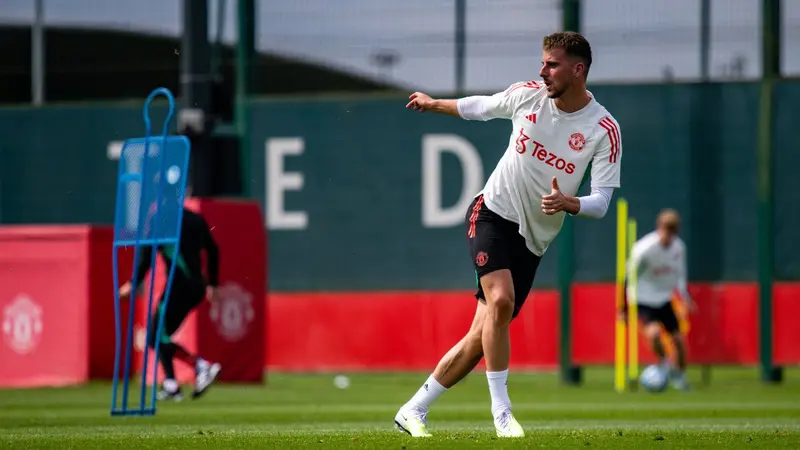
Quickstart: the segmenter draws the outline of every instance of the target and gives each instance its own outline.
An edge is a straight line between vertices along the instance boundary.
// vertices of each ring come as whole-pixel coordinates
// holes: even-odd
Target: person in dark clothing
[[[208,224],[202,216],[184,207],[179,247],[177,253],[173,245],[159,245],[158,252],[164,260],[167,277],[174,258],[176,264],[171,289],[164,313],[164,322],[161,335],[157,336],[159,316],[164,304],[164,292],[150,321],[148,347],[155,348],[156,339],[160,340],[158,355],[166,378],[157,397],[160,400],[180,400],[184,398],[174,372],[173,360],[177,359],[194,366],[196,373],[193,398],[201,397],[216,379],[221,370],[221,364],[211,362],[191,353],[171,339],[189,313],[202,303],[205,297],[212,302],[216,302],[216,290],[219,280],[219,251]],[[141,288],[146,275],[150,269],[153,246],[142,247],[139,264],[136,270],[137,291]],[[133,288],[131,279],[121,287],[119,293],[122,299],[130,296]],[[201,254],[206,251],[207,263],[207,281],[204,277],[201,267]]]

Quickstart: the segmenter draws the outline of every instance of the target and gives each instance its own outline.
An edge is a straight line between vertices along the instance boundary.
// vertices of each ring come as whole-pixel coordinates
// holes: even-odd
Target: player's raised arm
[[[497,118],[511,119],[519,101],[519,96],[522,91],[517,88],[524,87],[530,88],[539,85],[528,82],[514,84],[504,91],[490,96],[486,95],[479,95],[463,97],[458,99],[435,99],[424,93],[416,92],[410,95],[409,102],[405,107],[421,112],[428,111],[458,117],[467,120],[476,120],[485,121]]]
[[[459,116],[457,108],[457,100],[453,99],[434,99],[422,92],[415,92],[409,96],[409,102],[405,107],[415,111],[424,112],[428,111],[446,115]]]

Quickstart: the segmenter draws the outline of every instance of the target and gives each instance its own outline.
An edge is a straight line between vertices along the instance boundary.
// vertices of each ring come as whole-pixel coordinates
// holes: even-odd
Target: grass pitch
[[[393,418],[398,408],[415,392],[427,374],[350,374],[350,388],[336,389],[332,375],[307,375],[269,374],[266,386],[251,387],[216,385],[201,400],[159,404],[157,417],[109,417],[110,385],[101,383],[63,389],[0,390],[0,448],[148,449],[329,448],[377,449],[548,448],[659,448],[800,448],[800,370],[787,370],[785,384],[774,386],[760,384],[756,369],[714,368],[710,385],[702,386],[698,369],[689,371],[695,392],[652,394],[644,392],[618,394],[613,391],[613,373],[606,369],[589,369],[583,387],[562,387],[555,374],[511,374],[509,386],[514,412],[528,434],[524,439],[497,439],[494,434],[486,378],[478,371],[437,401],[428,418],[433,438],[413,439],[393,429]]]

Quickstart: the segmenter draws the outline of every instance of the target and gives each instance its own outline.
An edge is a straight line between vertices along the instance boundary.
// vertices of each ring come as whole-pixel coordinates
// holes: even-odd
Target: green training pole
[[[558,279],[560,298],[560,329],[559,363],[562,383],[569,385],[579,385],[581,381],[581,368],[572,365],[572,334],[571,319],[572,315],[571,304],[571,289],[575,267],[574,232],[574,219],[567,214],[561,232],[558,260]],[[580,20],[581,5],[579,0],[562,0],[562,26],[564,31],[580,32],[581,25]]]
[[[762,0],[762,62],[763,72],[760,89],[758,156],[757,160],[758,198],[758,272],[760,292],[759,312],[760,320],[760,355],[761,377],[763,382],[780,382],[782,378],[782,368],[773,366],[773,323],[772,294],[774,270],[774,155],[773,151],[774,99],[774,86],[780,78],[780,0]]]
[[[238,41],[236,51],[236,83],[235,96],[236,100],[234,121],[237,135],[239,140],[241,177],[242,183],[242,196],[251,197],[251,164],[249,111],[248,102],[250,91],[252,64],[253,57],[255,53],[255,0],[237,0],[237,9]]]
[[[567,215],[562,228],[558,259],[558,279],[560,298],[560,344],[559,348],[561,377],[563,383],[570,385],[579,385],[581,381],[581,374],[580,367],[573,366],[571,357],[572,343],[571,316],[571,290],[574,268],[574,227],[573,218]]]

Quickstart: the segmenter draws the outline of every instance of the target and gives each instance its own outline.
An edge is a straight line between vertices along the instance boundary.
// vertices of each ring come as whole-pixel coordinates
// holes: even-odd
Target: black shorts
[[[191,311],[201,304],[205,297],[205,284],[201,281],[186,281],[176,277],[174,280],[164,314],[164,321],[160,336],[161,344],[163,344],[171,342],[171,337],[180,327]],[[164,307],[163,293],[162,297],[159,301],[158,306],[153,312],[150,322],[150,329],[148,332],[148,345],[153,348],[158,334],[158,324],[160,312]]]
[[[637,310],[638,316],[642,323],[647,324],[654,322],[661,323],[667,332],[671,334],[677,333],[679,330],[678,320],[671,302],[667,302],[666,304],[660,307],[652,307],[644,305],[638,305]]]
[[[517,316],[529,293],[541,258],[531,252],[527,247],[524,237],[519,234],[519,225],[501,217],[487,208],[484,203],[483,196],[479,195],[472,202],[466,216],[466,228],[472,260],[475,268],[477,289],[476,298],[485,303],[486,299],[480,281],[481,276],[497,270],[506,269],[510,270],[514,287],[514,308],[513,317]]]

